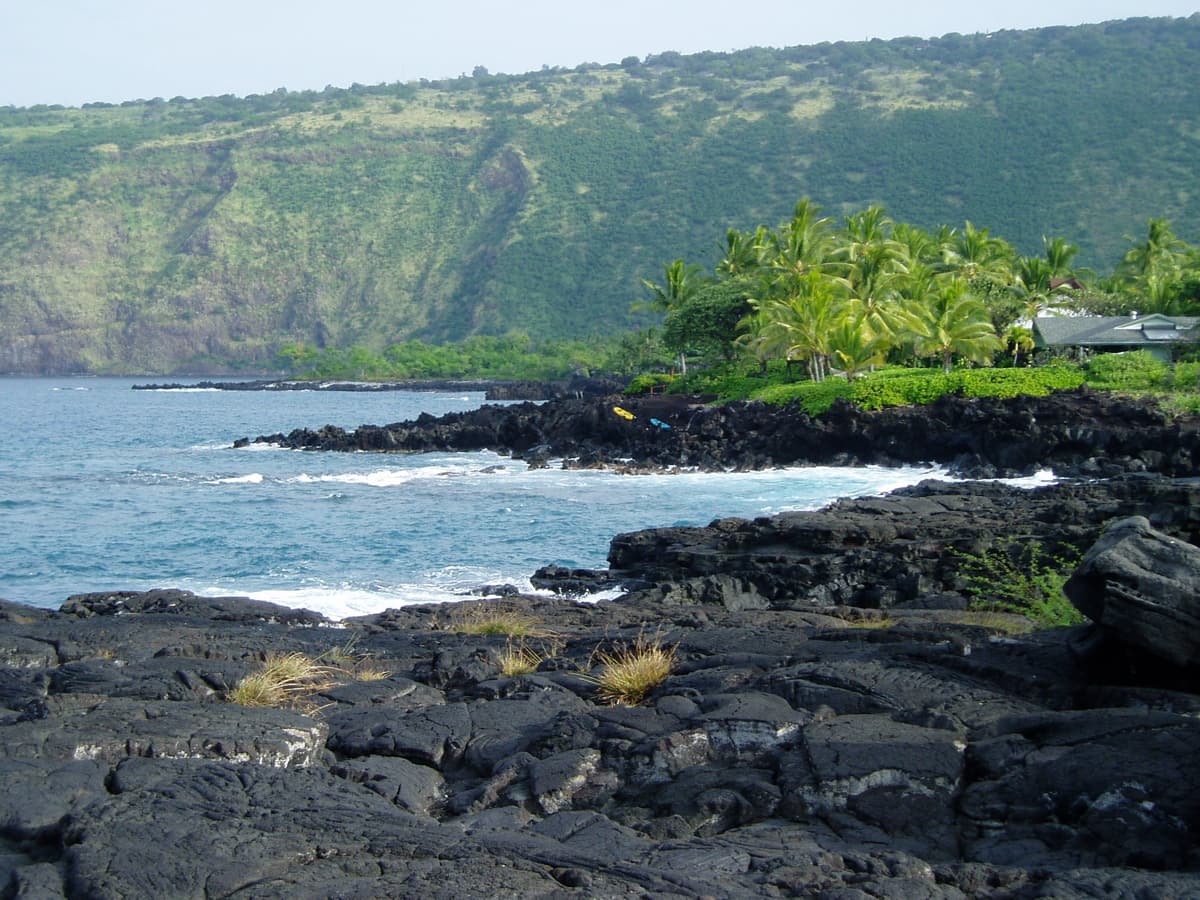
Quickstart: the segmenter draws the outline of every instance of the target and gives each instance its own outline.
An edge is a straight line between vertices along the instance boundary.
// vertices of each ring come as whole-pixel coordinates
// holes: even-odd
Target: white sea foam
[[[334,620],[382,612],[387,609],[427,603],[458,602],[468,598],[460,594],[434,588],[413,586],[407,589],[400,588],[384,591],[348,588],[318,588],[272,589],[246,592],[245,596],[292,608],[308,609]]]
[[[616,588],[612,588],[581,596],[576,598],[579,602],[592,604],[607,601],[613,600],[624,595],[626,591]]]
[[[366,471],[314,474],[302,473],[286,479],[286,483],[303,484],[346,484],[385,488],[401,486],[420,479],[468,477],[482,475],[504,474],[511,471],[502,465],[480,466],[475,464],[421,466],[410,468],[387,467]]]
[[[264,480],[264,475],[260,473],[250,473],[245,475],[224,477],[208,480],[204,483],[213,485],[234,484],[261,484]]]
[[[375,589],[348,587],[306,587],[287,589],[267,589],[246,591],[211,587],[201,589],[196,593],[207,596],[243,596],[295,609],[308,609],[335,621],[351,617],[380,613],[386,610],[431,603],[450,604],[479,599],[486,595],[478,592],[478,584],[473,590],[428,584],[411,584]],[[619,589],[614,588],[575,598],[584,603],[597,603],[612,600],[625,594]],[[525,595],[552,596],[551,592],[534,588],[526,579],[515,585]]]
[[[163,388],[158,388],[146,389],[153,393],[170,393],[174,394],[197,393],[214,393],[221,392],[221,389],[210,387],[196,387]]]
[[[388,609],[429,603],[456,603],[478,597],[467,592],[433,585],[398,585],[387,589],[370,589],[347,587],[310,587],[287,589],[268,589],[245,592],[209,591],[205,593],[244,596],[292,608],[310,609],[334,620],[382,612]]]
[[[1054,475],[1053,471],[1048,469],[1043,469],[1030,476],[1014,478],[1006,478],[994,479],[997,481],[1018,487],[1027,488],[1033,488],[1057,483],[1059,481],[1058,477]]]
[[[419,476],[416,470],[382,469],[369,472],[312,475],[304,473],[286,479],[286,483],[299,484],[358,484],[376,487],[393,487],[407,483]]]
[[[419,581],[391,584],[378,582],[334,584],[311,583],[295,587],[267,587],[247,589],[236,585],[220,586],[210,583],[190,589],[203,596],[239,596],[273,603],[291,608],[312,610],[334,620],[382,612],[388,609],[422,604],[463,602],[487,595],[481,592],[484,585],[511,585],[524,594],[549,596],[551,592],[534,588],[527,575],[515,578],[496,570],[470,565],[448,565],[419,573]],[[586,602],[610,599],[620,593],[611,591],[580,599]],[[286,575],[277,575],[282,580],[287,581]]]

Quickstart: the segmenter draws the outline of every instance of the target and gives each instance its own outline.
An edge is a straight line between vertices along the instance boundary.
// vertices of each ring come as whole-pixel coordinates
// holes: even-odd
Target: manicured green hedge
[[[1200,362],[1180,362],[1175,364],[1172,383],[1175,390],[1194,391],[1200,390]]]
[[[868,375],[853,382],[850,399],[864,409],[875,410],[891,406],[928,404],[933,402],[946,393],[952,392],[955,388],[953,381],[954,375],[946,375],[939,370],[918,370],[908,377],[892,376],[877,380]]]
[[[1063,366],[1025,369],[970,369],[945,374],[939,370],[909,370],[908,375],[892,371],[864,376],[849,384],[839,379],[833,379],[817,384],[810,382],[772,386],[757,393],[753,398],[774,404],[785,404],[796,400],[810,415],[817,415],[829,409],[837,398],[844,397],[864,409],[873,410],[893,406],[930,404],[946,393],[956,393],[971,397],[1012,397],[1022,395],[1043,396],[1055,390],[1074,389],[1085,383],[1083,373],[1079,368]]]
[[[810,382],[771,385],[754,395],[754,399],[776,405],[786,405],[795,401],[810,415],[819,415],[827,411],[839,397],[849,398],[853,385],[839,379],[831,379],[820,383]]]
[[[1095,356],[1086,365],[1087,383],[1095,387],[1111,390],[1148,390],[1165,386],[1169,375],[1169,366],[1144,350],[1122,353],[1108,353]]]
[[[1055,390],[1070,390],[1084,385],[1084,373],[1075,366],[1048,366],[1036,368],[1004,369],[971,369],[953,373],[949,376],[955,389],[970,397],[1010,397],[1022,395],[1044,396]]]

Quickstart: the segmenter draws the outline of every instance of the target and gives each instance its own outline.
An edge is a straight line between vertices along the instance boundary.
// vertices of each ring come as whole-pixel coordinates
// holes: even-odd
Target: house
[[[1049,286],[1051,293],[1064,289],[1069,289],[1075,291],[1081,291],[1085,289],[1083,284],[1077,278],[1073,277],[1056,277],[1050,279]]]
[[[1085,353],[1116,352],[1144,349],[1165,362],[1171,362],[1173,351],[1182,344],[1200,343],[1200,318],[1157,314],[1135,315],[1119,316],[1036,317],[1033,322],[1034,343],[1036,348],[1061,351],[1076,349]]]

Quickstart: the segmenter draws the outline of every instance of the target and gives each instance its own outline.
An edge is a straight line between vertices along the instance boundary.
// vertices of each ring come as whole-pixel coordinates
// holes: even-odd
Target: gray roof
[[[1153,344],[1194,341],[1200,340],[1199,318],[1156,314],[1150,314],[1138,317],[1128,316],[1104,317],[1091,316],[1069,317],[1039,317],[1033,320],[1033,329],[1036,343],[1040,346],[1145,346]]]

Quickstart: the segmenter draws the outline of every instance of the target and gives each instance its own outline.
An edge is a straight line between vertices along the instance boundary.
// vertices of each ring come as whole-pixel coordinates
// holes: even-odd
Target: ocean
[[[793,468],[753,473],[622,475],[606,471],[539,469],[491,452],[405,455],[318,453],[259,446],[233,450],[235,439],[330,424],[350,428],[476,408],[484,402],[483,393],[165,390],[133,391],[142,378],[0,378],[0,535],[0,598],[56,609],[72,593],[178,587],[202,594],[251,596],[340,618],[413,603],[462,600],[483,585],[512,584],[528,590],[530,576],[543,564],[604,568],[610,538],[621,532],[659,526],[707,524],[715,518],[817,508],[839,497],[877,494],[944,473],[936,468]]]

